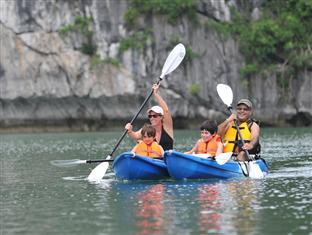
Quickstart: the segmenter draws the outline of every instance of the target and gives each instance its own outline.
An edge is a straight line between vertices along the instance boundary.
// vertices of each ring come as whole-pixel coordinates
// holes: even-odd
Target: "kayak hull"
[[[157,180],[162,179],[169,178],[169,173],[168,173],[166,165],[163,160],[149,158],[144,156],[134,155],[130,152],[125,152],[116,157],[113,163],[113,169],[115,173],[116,178],[120,180]]]
[[[244,163],[240,163],[231,160],[223,165],[219,165],[216,161],[209,158],[203,158],[170,150],[165,152],[165,157],[168,171],[170,176],[175,179],[210,179],[214,178],[225,179],[241,177],[245,177],[244,173],[248,173],[244,167]],[[268,174],[268,169],[265,163],[261,160],[255,160],[256,163],[260,168],[264,175]],[[244,169],[244,172],[242,170],[242,166]]]

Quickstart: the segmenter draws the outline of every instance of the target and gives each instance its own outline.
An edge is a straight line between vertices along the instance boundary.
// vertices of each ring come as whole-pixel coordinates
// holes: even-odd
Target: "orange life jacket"
[[[218,143],[222,142],[221,141],[221,137],[219,136],[220,135],[214,134],[211,139],[206,142],[202,139],[200,139],[198,143],[197,150],[195,153],[196,154],[210,154],[211,156],[215,156],[216,152],[218,148]]]
[[[153,158],[157,158],[162,157],[162,155],[161,146],[156,142],[155,141],[150,145],[145,144],[143,141],[141,141],[135,146],[134,151],[137,155],[150,157]]]

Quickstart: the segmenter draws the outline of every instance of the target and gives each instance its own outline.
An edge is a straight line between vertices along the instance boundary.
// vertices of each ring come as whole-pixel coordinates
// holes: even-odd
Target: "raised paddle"
[[[161,74],[157,82],[158,85],[165,77],[165,76],[169,74],[177,68],[182,61],[186,53],[185,48],[183,44],[179,43],[179,44],[175,46],[168,56],[163,66]],[[107,160],[111,160],[112,156],[127,133],[126,129],[121,137],[120,137],[112,151],[106,158],[106,159],[92,170],[88,177],[88,180],[93,181],[97,181],[101,180],[104,176],[109,166],[109,164]],[[153,94],[153,90],[152,89],[149,95],[148,95],[140,107],[138,111],[135,116],[134,116],[130,122],[131,125],[136,119],[142,110],[145,105],[152,95]],[[87,160],[86,163],[100,162],[99,161],[99,160]]]
[[[217,92],[219,96],[225,105],[227,105],[228,110],[232,113],[233,113],[232,106],[233,97],[233,93],[231,87],[225,84],[218,84],[217,87]],[[264,176],[258,165],[251,163],[253,164],[248,164],[250,165],[249,170],[249,173],[246,175],[254,178],[263,178]],[[234,124],[240,138],[240,140],[243,146],[245,143],[245,142],[240,131],[238,124],[237,119],[234,119]],[[246,154],[249,162],[251,159],[249,153],[245,148],[244,151]],[[250,172],[251,170],[254,172]]]
[[[57,160],[51,161],[51,164],[62,167],[68,167],[75,166],[80,164],[93,163],[102,163],[95,167],[87,178],[92,181],[97,181],[103,178],[109,166],[108,162],[113,162],[112,156],[118,147],[128,131],[126,129],[121,137],[120,137],[112,151],[106,158],[107,159],[85,160],[76,159],[68,160]],[[183,44],[179,43],[179,44],[175,46],[168,56],[162,69],[162,72],[157,82],[159,84],[164,77],[169,74],[177,68],[182,61],[185,55],[185,48]],[[153,91],[152,89],[150,93],[146,98],[140,107],[138,112],[132,119],[130,123],[132,124],[136,119],[143,108],[152,95]]]
[[[162,72],[157,82],[159,84],[163,78],[177,68],[182,61],[185,55],[185,49],[184,45],[180,43],[180,44],[176,45],[173,50],[172,50],[168,56],[162,69]],[[93,163],[111,162],[115,161],[111,158],[114,153],[125,136],[127,132],[127,130],[125,130],[123,134],[119,139],[117,143],[112,151],[106,158],[107,159],[85,160],[76,159],[68,160],[57,160],[51,161],[51,164],[62,167],[68,167],[75,166],[80,164]],[[152,95],[153,94],[153,90],[152,89],[149,95],[148,95],[142,104],[137,113],[132,119],[130,123],[132,124],[136,119],[143,108]],[[102,166],[107,166],[102,168],[104,168],[105,173],[108,167],[108,164],[102,164]],[[91,173],[93,174],[97,173],[97,168],[94,172],[95,168]],[[87,178],[93,178],[93,175],[92,175]],[[98,174],[96,174],[95,178],[97,179]]]

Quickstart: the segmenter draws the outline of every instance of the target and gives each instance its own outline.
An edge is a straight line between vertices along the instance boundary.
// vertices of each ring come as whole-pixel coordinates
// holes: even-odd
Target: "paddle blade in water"
[[[85,164],[86,162],[86,160],[74,159],[70,159],[72,160],[55,160],[51,161],[51,164],[59,167],[71,167],[81,164]]]
[[[249,170],[249,177],[252,178],[257,179],[264,178],[264,175],[259,166],[256,162],[252,161],[250,162],[248,162]]]
[[[103,162],[98,165],[92,170],[87,179],[90,181],[96,182],[101,180],[104,176],[105,175],[107,170],[108,170],[109,164],[108,162]],[[108,160],[112,158],[109,156],[105,159]]]
[[[179,44],[175,46],[168,56],[163,67],[162,72],[160,76],[161,79],[165,77],[166,75],[170,73],[177,68],[182,61],[186,53],[186,52],[185,48],[183,44],[179,43]]]
[[[231,106],[233,99],[233,93],[231,87],[225,84],[218,84],[217,87],[217,92],[219,96],[223,102],[225,104],[229,107]]]
[[[222,153],[216,156],[215,158],[217,162],[219,165],[223,165],[230,160],[231,157],[233,153],[231,152],[225,152],[227,153]]]

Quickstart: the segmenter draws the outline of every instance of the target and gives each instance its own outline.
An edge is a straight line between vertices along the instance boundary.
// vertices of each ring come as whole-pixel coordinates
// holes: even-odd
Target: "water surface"
[[[107,156],[111,152],[122,132],[86,133],[28,134],[1,135],[0,149],[1,169],[1,203],[0,234],[312,234],[312,152],[311,147],[312,129],[304,128],[275,129],[270,128],[262,130],[262,155],[270,165],[270,173],[266,178],[255,180],[249,179],[227,180],[184,181],[122,182],[115,180],[113,172],[110,170],[103,180],[98,184],[87,182],[86,177],[94,166],[85,164],[69,168],[60,168],[51,164],[51,160],[82,159],[96,159]],[[198,137],[198,131],[176,131],[175,150],[182,151],[190,149]],[[135,143],[126,137],[118,149],[117,154],[130,149]]]

